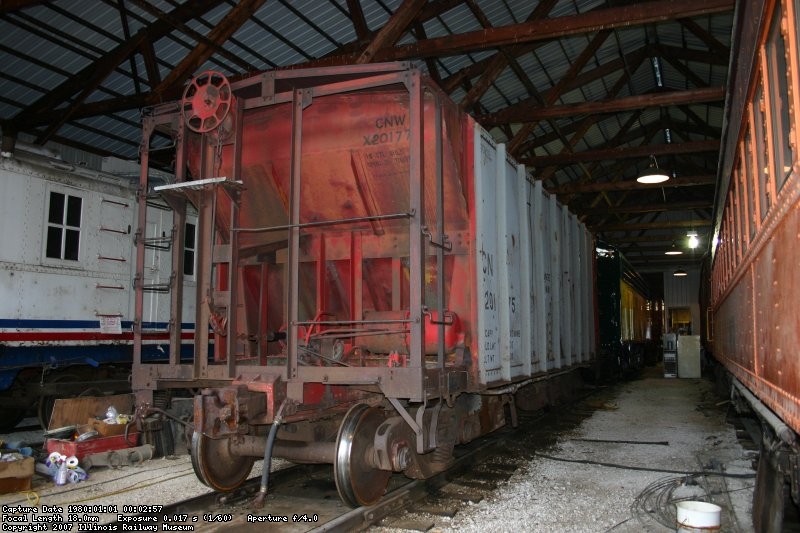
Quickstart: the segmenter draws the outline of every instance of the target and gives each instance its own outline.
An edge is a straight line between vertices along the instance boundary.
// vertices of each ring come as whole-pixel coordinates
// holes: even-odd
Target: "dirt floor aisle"
[[[755,472],[752,467],[753,451],[745,450],[737,439],[735,428],[725,420],[729,403],[713,393],[713,384],[706,380],[665,379],[651,369],[645,377],[603,391],[591,401],[601,401],[600,408],[575,429],[562,435],[552,447],[536,451],[535,457],[489,499],[460,511],[442,531],[523,531],[610,532],[675,531],[675,501],[679,499],[710,501],[723,507],[721,531],[743,533],[753,532],[750,515]]]

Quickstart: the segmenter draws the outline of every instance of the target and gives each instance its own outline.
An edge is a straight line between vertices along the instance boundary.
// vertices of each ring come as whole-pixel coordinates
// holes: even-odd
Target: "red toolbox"
[[[47,453],[58,452],[68,457],[74,456],[81,460],[87,455],[91,454],[134,447],[138,445],[139,432],[133,430],[128,432],[127,439],[125,434],[113,436],[92,438],[81,442],[61,439],[49,439],[47,442]]]

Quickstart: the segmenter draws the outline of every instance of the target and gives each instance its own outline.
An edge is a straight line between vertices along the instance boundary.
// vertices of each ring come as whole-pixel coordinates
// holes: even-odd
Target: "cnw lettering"
[[[487,275],[492,276],[494,275],[493,264],[494,258],[492,254],[488,253],[481,249],[479,253],[480,253],[482,261],[482,272]]]
[[[376,119],[375,125],[378,129],[389,128],[393,128],[405,125],[406,119],[406,115],[394,115],[390,116],[387,116]]]

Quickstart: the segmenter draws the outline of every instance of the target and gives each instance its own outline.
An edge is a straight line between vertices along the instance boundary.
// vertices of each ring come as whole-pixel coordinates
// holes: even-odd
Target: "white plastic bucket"
[[[677,508],[677,513],[678,533],[720,531],[720,523],[721,507],[717,505],[705,502],[695,501],[681,501],[676,504]]]

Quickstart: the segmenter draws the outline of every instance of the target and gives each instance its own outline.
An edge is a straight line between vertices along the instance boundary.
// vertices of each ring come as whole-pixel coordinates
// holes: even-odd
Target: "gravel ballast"
[[[434,531],[485,532],[607,532],[622,533],[675,531],[675,499],[709,500],[723,507],[722,532],[752,533],[750,516],[754,481],[753,460],[756,452],[742,448],[733,426],[725,420],[729,404],[714,394],[712,383],[705,380],[664,379],[651,371],[647,377],[597,391],[581,409],[592,413],[571,429],[562,430],[546,443],[522,441],[523,454],[518,458],[503,456],[503,462],[517,461],[517,472],[477,503],[463,503],[453,517],[433,516]],[[35,476],[34,488],[41,504],[55,505],[81,504],[88,505],[162,504],[201,494],[210,490],[197,480],[187,455],[176,458],[152,460],[141,466],[118,469],[93,469],[89,481],[60,487]],[[0,495],[0,504],[26,504],[23,494]],[[115,515],[99,513],[100,522],[114,521]],[[710,475],[688,475],[700,472],[723,472],[728,476]],[[284,461],[275,461],[273,470],[286,466]],[[260,474],[259,460],[250,475]],[[393,532],[390,526],[374,529]],[[536,424],[532,417],[523,423]]]
[[[725,421],[726,403],[713,394],[711,382],[703,380],[684,380],[649,377],[615,387],[604,405],[576,428],[559,437],[555,445],[545,450],[536,450],[536,455],[489,498],[464,508],[450,520],[437,520],[437,529],[444,531],[486,532],[523,531],[614,532],[675,531],[674,521],[670,528],[658,522],[675,519],[675,508],[666,497],[711,501],[722,506],[722,531],[748,533],[753,531],[750,519],[754,473],[752,466],[753,452],[745,450],[738,441],[734,427]],[[699,475],[689,479],[680,474],[710,470],[720,471],[737,477]]]

